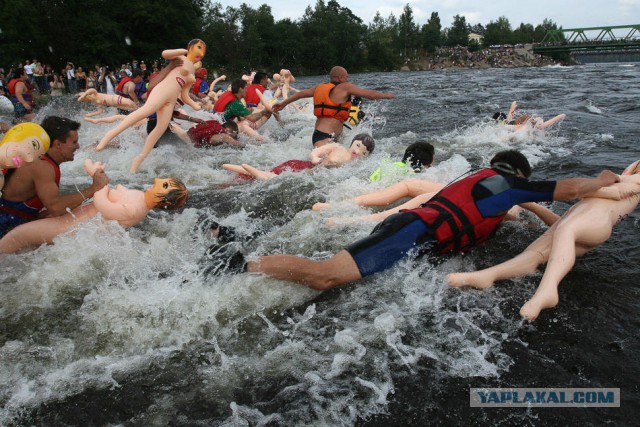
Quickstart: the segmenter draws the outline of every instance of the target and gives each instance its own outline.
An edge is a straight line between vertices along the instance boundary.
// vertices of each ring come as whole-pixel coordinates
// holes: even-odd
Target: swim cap
[[[372,136],[368,134],[359,134],[354,137],[353,136],[352,143],[357,140],[361,141],[363,144],[368,150],[368,151],[370,155],[373,151],[375,147],[375,142]]]

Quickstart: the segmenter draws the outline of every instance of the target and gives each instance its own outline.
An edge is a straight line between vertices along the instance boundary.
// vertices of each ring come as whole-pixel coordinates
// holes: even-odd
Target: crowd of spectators
[[[55,96],[66,94],[74,94],[94,87],[98,92],[113,94],[118,83],[124,77],[131,76],[134,70],[138,69],[142,71],[143,79],[146,83],[153,73],[158,71],[160,67],[159,61],[155,61],[149,66],[143,61],[133,60],[120,66],[109,66],[96,64],[91,67],[76,66],[71,62],[67,62],[66,66],[59,70],[55,69],[49,64],[43,64],[36,59],[32,59],[6,68],[0,66],[0,95],[7,95],[9,82],[15,77],[17,70],[24,69],[27,75],[26,83],[30,91],[40,94],[48,94]]]

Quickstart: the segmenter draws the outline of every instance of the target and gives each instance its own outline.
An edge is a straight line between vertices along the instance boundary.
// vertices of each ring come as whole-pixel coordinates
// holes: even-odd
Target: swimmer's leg
[[[319,261],[288,255],[276,255],[264,256],[247,263],[247,272],[262,273],[277,279],[291,281],[319,290],[325,290],[359,280],[362,276],[353,258],[345,249],[328,260]]]

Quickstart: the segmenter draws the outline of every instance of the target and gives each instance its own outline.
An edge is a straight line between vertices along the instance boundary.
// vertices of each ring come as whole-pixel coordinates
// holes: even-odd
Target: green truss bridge
[[[549,30],[540,44],[533,47],[534,53],[550,56],[566,60],[573,59],[582,62],[601,62],[608,57],[614,57],[624,61],[640,61],[640,24],[634,25],[612,26]],[[589,58],[598,58],[601,60],[589,61]]]

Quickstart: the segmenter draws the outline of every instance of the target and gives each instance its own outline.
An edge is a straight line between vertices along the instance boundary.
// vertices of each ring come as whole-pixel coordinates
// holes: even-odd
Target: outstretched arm
[[[283,109],[287,105],[299,99],[311,97],[313,96],[316,87],[312,87],[298,92],[279,103],[273,106],[273,112],[277,112]]]
[[[572,178],[563,180],[557,182],[553,195],[553,200],[572,200],[584,197],[586,195],[603,187],[608,186],[620,181],[620,177],[614,173],[608,170],[604,170],[595,178]]]
[[[370,99],[392,99],[396,97],[394,93],[385,93],[377,91],[364,89],[354,85],[350,83],[343,83],[337,87],[345,91],[349,94],[363,98]]]
[[[179,56],[185,56],[189,53],[187,49],[170,49],[168,50],[164,50],[162,53],[162,57],[165,59],[173,59]]]

